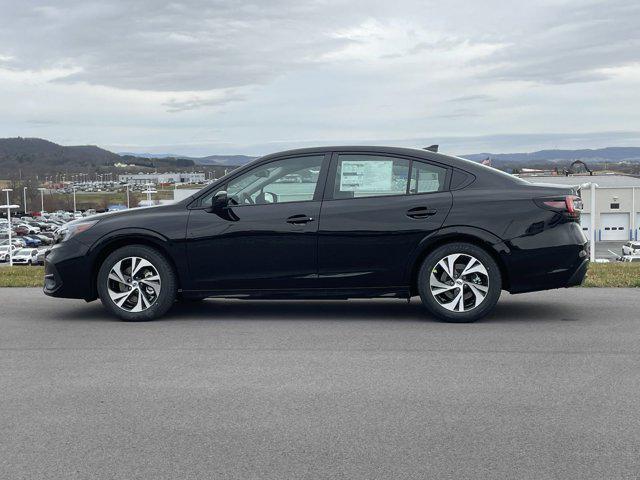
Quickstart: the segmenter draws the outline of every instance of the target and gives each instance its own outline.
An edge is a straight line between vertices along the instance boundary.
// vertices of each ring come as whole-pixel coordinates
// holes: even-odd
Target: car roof
[[[492,175],[503,180],[507,179],[517,183],[519,179],[497,169],[469,160],[455,156],[418,148],[366,145],[334,145],[332,146],[311,147],[288,150],[277,152],[260,157],[246,165],[255,164],[269,159],[287,156],[319,153],[336,152],[352,152],[377,153],[407,156],[440,163],[464,170],[477,176],[482,175]]]
[[[476,163],[462,158],[426,150],[417,148],[385,146],[365,145],[334,145],[332,146],[310,147],[289,150],[277,152],[260,157],[260,159],[266,159],[275,157],[304,154],[323,153],[336,151],[345,152],[359,152],[384,153],[409,156],[416,157],[443,163],[451,164],[455,164],[459,163],[466,166],[467,164],[476,165]]]

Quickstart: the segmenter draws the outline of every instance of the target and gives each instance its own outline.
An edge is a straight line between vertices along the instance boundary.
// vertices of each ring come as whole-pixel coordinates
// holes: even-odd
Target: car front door
[[[320,286],[327,288],[365,288],[405,286],[408,259],[421,240],[428,234],[441,227],[452,205],[452,195],[447,189],[450,169],[445,165],[424,162],[409,158],[370,153],[354,153],[344,152],[333,156],[325,190],[325,199],[322,205],[318,252]]]
[[[190,211],[187,235],[187,247],[190,275],[194,289],[211,291],[226,290],[281,290],[317,287],[317,234],[322,192],[330,156],[322,153],[277,159],[259,165],[233,178],[204,197],[199,207]],[[209,207],[217,192],[227,191],[227,206],[221,211]]]

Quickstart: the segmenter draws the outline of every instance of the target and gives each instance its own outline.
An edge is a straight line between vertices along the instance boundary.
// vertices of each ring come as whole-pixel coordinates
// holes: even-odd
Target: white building
[[[146,184],[150,183],[155,184],[192,183],[203,183],[206,179],[204,173],[189,173],[179,172],[177,173],[160,173],[138,174],[125,174],[119,175],[119,182],[133,184]]]
[[[184,189],[180,188],[182,189],[175,189],[173,193],[174,193],[174,201],[177,202],[183,200],[188,197],[198,192],[200,190],[196,189]]]
[[[621,174],[606,174],[604,175],[539,176],[523,176],[522,178],[533,183],[549,183],[573,186],[579,186],[590,183],[597,184],[596,192],[595,211],[591,203],[590,187],[582,187],[581,192],[584,208],[581,218],[582,228],[590,239],[590,229],[594,227],[596,241],[617,241],[640,240],[640,178]]]

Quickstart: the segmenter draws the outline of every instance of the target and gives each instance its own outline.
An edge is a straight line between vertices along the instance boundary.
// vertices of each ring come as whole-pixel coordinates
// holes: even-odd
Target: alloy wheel
[[[467,254],[450,254],[438,261],[431,272],[429,283],[431,293],[440,306],[452,312],[464,312],[475,309],[484,301],[489,289],[489,277],[486,267],[474,256]]]
[[[115,305],[128,312],[141,312],[147,310],[156,303],[161,290],[161,280],[157,268],[149,261],[140,257],[127,257],[115,263],[111,269],[107,279],[107,288],[109,296]]]

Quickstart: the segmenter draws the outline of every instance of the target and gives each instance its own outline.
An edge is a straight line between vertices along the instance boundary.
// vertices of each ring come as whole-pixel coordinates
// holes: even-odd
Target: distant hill
[[[223,174],[230,167],[242,166],[256,158],[252,156],[242,155],[214,155],[203,157],[193,157],[168,154],[139,154],[125,153],[117,154],[95,146],[64,146],[39,138],[18,138],[0,139],[0,178],[12,178],[19,172],[26,175],[43,174],[49,175],[63,171],[76,172],[99,169],[113,170],[115,164],[134,165],[130,168],[149,169],[163,171],[178,169],[191,169],[205,166],[213,170],[216,175]],[[544,150],[528,153],[481,153],[461,155],[465,158],[475,161],[482,161],[489,156],[492,166],[508,171],[518,170],[522,168],[565,169],[575,160],[581,160],[594,170],[610,169],[633,174],[640,174],[640,147],[610,147],[598,149],[564,150]]]
[[[244,155],[211,155],[211,156],[196,158],[192,158],[196,164],[201,165],[209,165],[232,166],[241,166],[252,161],[257,157],[248,156]]]
[[[111,152],[95,146],[62,146],[46,140],[35,138],[19,138],[10,138],[0,139],[0,163],[37,164],[45,161],[48,165],[80,165],[85,166],[90,165],[103,165],[120,161],[121,157]]]
[[[3,174],[20,169],[25,172],[55,172],[61,169],[76,169],[81,170],[90,168],[109,167],[117,163],[133,164],[140,167],[157,168],[171,168],[192,167],[196,164],[192,160],[171,158],[167,159],[153,159],[136,156],[122,156],[96,146],[62,146],[49,141],[37,138],[19,138],[0,138],[0,170]]]
[[[543,161],[552,162],[564,162],[577,160],[599,162],[620,162],[624,161],[633,162],[640,162],[640,147],[608,147],[600,149],[562,150],[544,150],[528,153],[509,153],[503,154],[481,153],[466,155],[461,155],[465,158],[476,161],[480,161],[489,157],[494,161],[499,161],[523,163],[523,164]]]
[[[219,166],[241,166],[257,158],[253,156],[239,155],[213,155],[202,157],[183,156],[170,153],[143,153],[119,152],[119,155],[128,157],[131,156],[159,159],[169,158],[180,159],[188,159],[193,161],[196,165]]]

